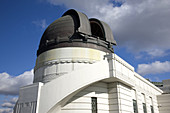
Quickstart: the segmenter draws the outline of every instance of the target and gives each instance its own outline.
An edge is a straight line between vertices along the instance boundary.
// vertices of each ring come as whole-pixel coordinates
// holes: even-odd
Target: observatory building
[[[62,17],[50,24],[42,36],[37,53],[37,58],[34,70],[34,79],[33,84],[21,87],[19,93],[19,98],[14,108],[14,113],[169,113],[167,112],[159,112],[158,96],[162,94],[163,91],[142,77],[134,71],[134,68],[114,53],[113,46],[116,45],[112,32],[109,26],[104,22],[94,18],[90,19],[84,14],[72,9],[64,13]]]

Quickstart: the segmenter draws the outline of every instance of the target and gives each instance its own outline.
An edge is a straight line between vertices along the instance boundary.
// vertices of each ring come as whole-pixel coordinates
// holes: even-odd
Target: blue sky
[[[166,0],[157,1],[155,0],[92,0],[29,0],[25,1],[21,0],[0,0],[0,40],[1,38],[0,50],[0,113],[11,113],[11,106],[13,106],[18,94],[18,88],[24,85],[30,84],[32,82],[33,74],[33,69],[35,65],[36,57],[36,52],[38,48],[39,42],[44,31],[47,26],[62,15],[66,11],[71,8],[73,8],[84,13],[89,17],[94,17],[104,21],[109,24],[113,32],[116,41],[118,45],[114,47],[115,53],[118,55],[130,64],[136,68],[134,69],[144,77],[148,78],[153,81],[161,81],[165,79],[170,79],[170,22],[169,24],[170,16],[170,2]]]

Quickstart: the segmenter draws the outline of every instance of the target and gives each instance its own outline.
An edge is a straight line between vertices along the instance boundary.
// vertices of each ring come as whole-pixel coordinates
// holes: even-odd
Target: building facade
[[[19,97],[14,109],[14,113],[166,113],[160,111],[159,101],[161,100],[158,96],[162,95],[163,91],[135,72],[133,67],[114,53],[112,46],[116,44],[111,29],[106,23],[94,18],[90,19],[83,13],[73,10],[69,10],[64,13],[62,17],[58,19],[48,26],[41,39],[37,55],[36,65],[34,69],[34,80],[33,84],[20,88]]]
[[[158,105],[160,113],[169,113],[170,111],[170,79],[166,79],[168,80],[164,80],[158,84],[162,84],[157,86],[163,91],[162,95],[158,95],[157,97],[158,101]]]

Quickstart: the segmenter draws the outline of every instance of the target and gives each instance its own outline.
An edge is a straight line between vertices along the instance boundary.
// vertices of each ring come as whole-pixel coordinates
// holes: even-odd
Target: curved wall
[[[38,56],[36,61],[36,65],[34,69],[34,83],[37,82],[43,82],[43,83],[51,81],[51,80],[60,76],[68,73],[72,71],[80,69],[86,66],[88,66],[98,61],[99,61],[103,60],[103,56],[107,54],[106,53],[101,51],[89,48],[71,47],[67,47],[65,48],[59,48],[50,50],[43,53]]]

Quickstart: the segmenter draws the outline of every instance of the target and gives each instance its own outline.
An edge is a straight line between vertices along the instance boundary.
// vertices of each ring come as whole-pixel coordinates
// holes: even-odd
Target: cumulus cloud
[[[18,98],[17,97],[13,97],[13,98],[7,101],[4,101],[4,103],[0,105],[3,107],[6,108],[13,108],[14,107],[16,102],[17,102]]]
[[[13,112],[13,108],[14,108],[16,101],[17,103],[18,98],[16,97],[12,97],[14,98],[6,98],[9,100],[4,100],[4,103],[2,104],[1,105],[2,108],[0,108],[0,113],[12,113]]]
[[[50,3],[54,5],[64,5],[68,8],[73,8],[85,13],[89,16],[98,18],[108,23],[112,29],[113,32],[116,40],[118,42],[118,46],[126,47],[127,49],[133,53],[147,52],[149,56],[155,56],[159,55],[154,52],[160,52],[164,53],[165,51],[170,49],[170,22],[169,24],[170,16],[170,2],[167,0],[155,1],[157,0],[112,0],[114,1],[108,0],[46,0]],[[116,3],[121,3],[120,7],[117,7]],[[160,50],[158,51],[155,51],[153,52],[147,50],[154,50],[152,49]]]
[[[6,109],[0,109],[0,113],[13,113],[13,110],[9,108],[4,108]]]
[[[33,68],[31,71],[27,71],[20,75],[16,76],[12,76],[5,72],[4,73],[0,73],[0,87],[1,85],[0,90],[0,94],[11,95],[17,95],[19,91],[19,88],[22,86],[24,86],[32,83],[33,79]]]
[[[147,52],[150,56],[157,57],[165,56],[169,53],[165,53],[167,52],[160,49],[150,49],[152,50],[147,50]]]
[[[170,61],[160,62],[161,61],[156,61],[150,64],[139,64],[138,67],[137,72],[142,75],[151,74],[158,74],[168,72],[170,72]]]
[[[2,107],[13,108],[15,104],[13,104],[9,102],[6,102],[1,105]]]
[[[41,28],[42,29],[46,28],[47,26],[46,19],[42,19],[42,20],[33,21],[32,23]]]

